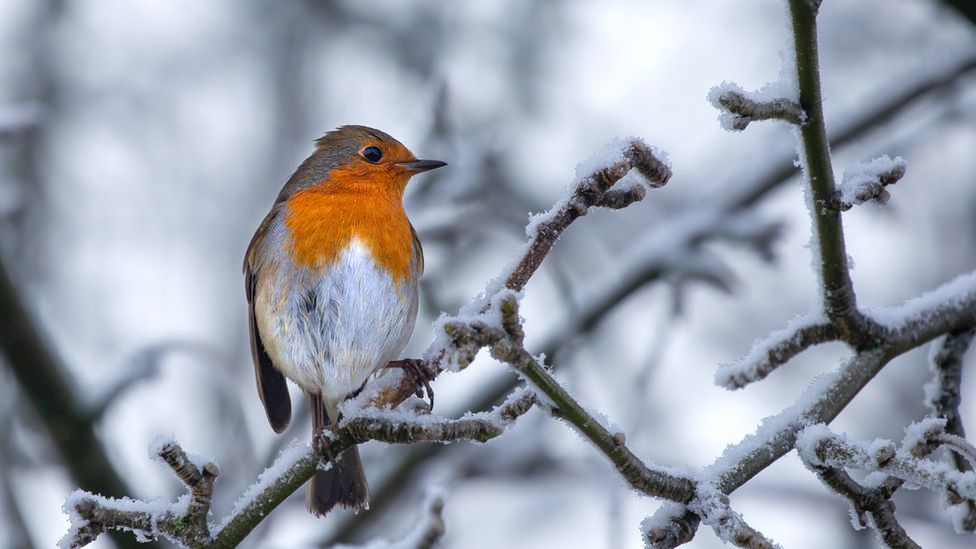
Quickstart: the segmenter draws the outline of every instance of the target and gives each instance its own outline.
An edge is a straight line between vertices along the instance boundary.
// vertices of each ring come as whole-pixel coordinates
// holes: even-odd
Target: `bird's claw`
[[[430,408],[432,411],[434,404],[434,392],[429,382],[436,377],[436,373],[431,369],[426,361],[422,359],[403,359],[389,362],[387,368],[400,368],[411,382],[414,388],[414,394],[419,398],[424,398],[425,392],[430,402]]]

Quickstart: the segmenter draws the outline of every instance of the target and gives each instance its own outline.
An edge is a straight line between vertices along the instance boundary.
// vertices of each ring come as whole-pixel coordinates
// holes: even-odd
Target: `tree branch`
[[[946,422],[946,433],[960,437],[966,437],[959,411],[963,358],[976,336],[976,329],[970,328],[951,332],[935,347],[930,359],[930,367],[935,377],[925,388],[926,404],[935,416],[944,418]],[[946,494],[950,504],[964,506],[956,523],[960,529],[967,532],[976,532],[976,500],[970,499],[960,500],[959,495]],[[956,469],[961,472],[973,470],[973,464],[957,451],[949,450],[949,456]]]
[[[762,341],[755,344],[749,353],[735,362],[721,366],[716,370],[715,383],[728,389],[740,389],[750,383],[762,380],[777,368],[812,346],[836,340],[839,335],[833,324],[824,321],[821,315],[812,315],[797,318],[784,328],[771,333]]]
[[[827,315],[845,339],[859,348],[868,342],[875,330],[858,310],[847,262],[847,255],[840,212],[829,207],[836,192],[824,117],[820,83],[816,19],[819,3],[806,0],[789,0],[788,4],[792,24],[799,103],[808,119],[799,129],[801,148],[801,160],[809,189],[809,206],[816,236],[813,243],[822,289],[823,304]]]
[[[427,417],[407,417],[402,414],[379,410],[364,411],[364,415],[346,418],[318,452],[309,446],[291,445],[259,478],[238,501],[232,513],[211,529],[206,519],[210,507],[217,470],[215,465],[208,463],[200,467],[174,442],[168,441],[158,446],[154,451],[188,487],[190,493],[172,504],[103,497],[80,491],[69,497],[65,505],[72,527],[61,543],[63,547],[77,548],[87,544],[109,529],[134,531],[139,539],[151,539],[162,535],[187,547],[215,549],[236,547],[269,513],[310,478],[318,467],[331,467],[331,457],[356,444],[374,440],[390,443],[411,443],[419,441],[449,442],[459,440],[486,441],[499,435],[518,418],[528,412],[536,401],[533,393],[523,390],[514,393],[508,401],[493,412],[453,420]]]
[[[528,241],[516,262],[488,285],[483,295],[465,308],[463,312],[473,313],[483,309],[494,293],[502,289],[521,291],[540,265],[562,233],[577,219],[585,215],[593,207],[622,208],[642,199],[646,192],[641,186],[631,184],[623,188],[613,187],[632,170],[636,170],[650,187],[655,188],[665,185],[672,175],[664,154],[638,139],[608,144],[609,151],[603,152],[596,160],[600,163],[586,172],[579,174],[569,193],[550,210],[533,217],[526,229]],[[414,384],[405,376],[401,376],[398,386],[381,391],[372,404],[379,406],[397,405],[415,393]],[[423,355],[435,377],[442,372],[441,362],[445,349],[443,343],[435,340]],[[467,364],[455,363],[462,367]]]
[[[702,223],[702,204],[696,201],[677,214],[648,240],[645,252],[634,255],[622,269],[623,275],[604,284],[596,284],[596,292],[579,310],[567,326],[548,338],[540,347],[546,356],[553,356],[569,342],[591,331],[621,303],[640,290],[667,277],[673,264],[668,259],[668,251],[675,248],[690,249],[713,238],[715,222]],[[962,79],[976,71],[976,53],[968,52],[948,66],[926,75],[895,91],[879,90],[881,98],[877,104],[852,113],[841,122],[830,140],[834,150],[854,142],[896,118],[921,99],[953,87]],[[703,218],[720,220],[743,213],[798,173],[791,154],[769,164],[759,177],[740,185],[730,185],[729,194],[718,197],[715,203],[716,216]],[[442,444],[411,448],[405,457],[398,462],[387,477],[392,480],[376,485],[370,508],[379,511],[395,500],[394,495],[407,486],[414,470],[451,447]],[[485,410],[502,399],[516,386],[514,381],[502,380],[486,390],[466,407],[473,410]],[[374,512],[354,515],[330,539],[349,539],[380,514]],[[664,542],[653,547],[672,547],[691,539],[699,523],[696,515],[688,511],[682,524],[668,526],[689,534],[686,540],[682,534],[674,538],[684,540],[671,545]]]

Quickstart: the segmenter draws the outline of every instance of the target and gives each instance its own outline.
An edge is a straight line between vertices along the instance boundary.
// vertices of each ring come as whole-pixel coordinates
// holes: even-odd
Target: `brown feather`
[[[274,208],[260,226],[249,244],[244,260],[245,288],[248,306],[250,346],[255,373],[258,394],[264,406],[269,423],[276,433],[281,433],[287,428],[291,418],[291,403],[286,380],[283,374],[276,369],[262,342],[255,315],[255,293],[258,281],[259,273],[255,271],[254,252],[261,243],[276,211]]]
[[[323,516],[337,505],[341,507],[358,511],[367,507],[369,497],[368,487],[357,446],[345,450],[332,460],[331,467],[327,470],[317,469],[307,486],[306,505],[310,512],[317,516]],[[313,444],[318,448],[321,442],[322,432],[329,423],[330,419],[320,395],[309,395],[312,416]]]

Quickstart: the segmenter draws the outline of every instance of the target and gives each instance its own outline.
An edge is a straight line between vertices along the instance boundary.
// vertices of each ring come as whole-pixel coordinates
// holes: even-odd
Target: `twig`
[[[930,358],[930,368],[934,375],[933,381],[925,386],[926,404],[935,416],[945,418],[946,422],[946,432],[961,438],[966,436],[959,410],[963,358],[976,336],[976,329],[971,328],[948,333],[938,345]],[[959,519],[958,524],[961,529],[968,532],[976,531],[976,500],[966,499],[955,504],[965,505],[965,511]],[[967,459],[958,451],[949,450],[949,456],[958,471],[962,472],[973,470],[973,463]],[[959,499],[951,494],[947,494],[947,500]]]
[[[804,462],[825,484],[850,502],[852,514],[862,528],[871,527],[876,530],[884,543],[889,547],[901,549],[916,549],[920,547],[907,533],[895,517],[895,507],[891,499],[894,493],[905,483],[903,479],[888,476],[877,486],[863,486],[852,478],[843,468],[812,463],[808,455],[800,452]],[[943,434],[944,420],[927,420],[915,425],[908,430],[900,452],[914,458],[921,458],[930,454],[937,447],[937,439]],[[823,432],[823,428],[819,426],[815,432]]]
[[[739,389],[750,383],[762,380],[776,369],[810,347],[838,339],[838,334],[833,324],[823,321],[819,314],[811,317],[799,317],[782,330],[772,332],[764,341],[756,343],[747,355],[733,363],[721,366],[715,373],[715,383],[728,389]]]
[[[675,246],[687,250],[699,243],[709,240],[713,225],[694,223],[701,218],[701,203],[697,202],[679,213],[649,240],[648,247],[662,251],[634,256],[621,271],[625,274],[611,282],[597,285],[598,292],[587,301],[567,327],[546,340],[540,347],[546,356],[551,356],[581,334],[589,333],[618,305],[641,289],[668,276],[672,266],[663,252]],[[834,151],[855,141],[896,118],[921,99],[950,88],[976,70],[976,53],[967,53],[945,68],[927,75],[899,89],[884,94],[877,104],[858,111],[839,124],[829,140]],[[747,210],[796,175],[798,169],[793,162],[794,155],[790,154],[770,164],[759,176],[743,185],[732,185],[728,196],[720,197],[715,204],[719,218],[737,214]],[[406,456],[394,467],[389,476],[393,481],[377,484],[370,506],[374,511],[382,509],[395,500],[394,495],[409,484],[401,481],[411,478],[413,471],[451,447],[438,444],[410,448]],[[467,409],[478,410],[488,409],[513,389],[515,383],[505,380],[486,390],[476,400],[466,405]],[[381,514],[373,512],[354,515],[330,539],[345,539],[353,536]],[[677,528],[691,533],[681,543],[691,539],[698,524],[697,515],[688,512],[687,519]],[[792,445],[777,446],[777,451],[784,447],[788,450]],[[673,547],[665,544],[659,547]]]
[[[811,194],[809,207],[816,233],[814,245],[823,295],[823,304],[827,315],[846,341],[852,342],[856,348],[867,344],[877,330],[859,313],[849,271],[842,222],[839,211],[828,207],[834,198],[835,187],[823,111],[818,60],[816,16],[818,7],[805,0],[788,0],[792,25],[799,96],[799,103],[807,117],[806,123],[800,126],[801,156],[805,177]]]
[[[841,211],[846,211],[857,205],[870,201],[875,201],[881,204],[886,204],[890,196],[886,187],[897,182],[904,176],[907,169],[907,163],[902,157],[890,158],[886,154],[870,161],[857,164],[851,168],[845,170],[842,181],[830,206]]]
[[[976,495],[976,473],[970,471],[964,473],[951,469],[948,465],[919,457],[917,452],[898,452],[892,443],[881,439],[867,443],[857,443],[833,433],[822,423],[805,429],[797,436],[797,449],[804,462],[815,468],[856,468],[871,472],[880,472],[892,477],[939,492],[949,491],[971,499]]]
[[[767,549],[778,548],[779,545],[765,537],[762,533],[748,525],[739,513],[732,510],[727,496],[710,483],[706,482],[699,482],[695,498],[688,509],[701,518],[703,522],[711,526],[719,538],[738,547],[749,549]],[[672,524],[678,524],[672,520]]]
[[[187,547],[207,547],[212,540],[207,519],[212,499],[214,481],[219,473],[214,463],[205,463],[201,468],[192,462],[180,446],[173,441],[166,441],[153,450],[165,462],[188,488],[190,496],[182,498],[172,505],[159,502],[144,502],[125,498],[119,499],[103,497],[79,490],[69,496],[65,504],[71,523],[71,529],[61,541],[61,547],[74,549],[86,545],[108,530],[126,530],[136,532],[138,540],[150,540],[162,535]]]
[[[722,110],[722,116],[721,121],[724,128],[738,131],[744,130],[751,122],[775,119],[782,120],[794,125],[801,126],[807,122],[807,116],[799,104],[792,100],[784,97],[778,97],[770,99],[764,99],[755,94],[750,94],[746,92],[736,84],[728,82],[714,88],[709,95],[710,102],[717,108]]]
[[[469,345],[488,346],[493,357],[510,365],[544,395],[551,414],[571,424],[609,458],[623,478],[636,490],[647,495],[679,502],[689,502],[694,494],[694,481],[668,473],[661,469],[649,467],[628,449],[621,433],[613,434],[579,404],[523,346],[523,334],[518,315],[518,304],[515,294],[501,295],[496,299],[497,310],[500,314],[500,325],[494,326],[480,321],[466,324],[457,323],[446,326],[454,336],[455,345],[461,347]]]
[[[665,185],[672,174],[666,162],[657,156],[662,155],[638,139],[631,139],[620,147],[617,160],[606,166],[600,166],[588,174],[582,174],[569,195],[551,210],[535,217],[526,230],[529,240],[519,258],[510,269],[495,280],[504,280],[503,284],[494,287],[490,284],[483,297],[468,306],[469,313],[482,309],[493,293],[503,288],[520,292],[540,265],[562,233],[578,218],[585,215],[591,207],[622,208],[643,198],[645,191],[633,185],[621,189],[613,187],[632,170],[636,170],[652,188]],[[398,385],[382,391],[373,402],[376,406],[396,406],[414,394],[414,384],[403,375]],[[435,376],[443,371],[440,363],[445,350],[436,340],[423,354]]]
[[[529,410],[535,402],[535,394],[524,390],[513,394],[510,400],[493,412],[455,420],[426,417],[409,418],[381,411],[347,419],[319,451],[306,447],[293,446],[285,452],[240,499],[233,512],[216,526],[213,535],[206,520],[213,494],[213,483],[217,474],[216,466],[208,463],[200,469],[175,442],[166,442],[155,451],[190,489],[189,497],[172,504],[107,498],[80,491],[72,495],[65,504],[73,527],[62,541],[62,546],[74,548],[84,546],[109,529],[130,530],[147,539],[163,535],[187,547],[235,548],[269,513],[312,476],[317,467],[330,463],[329,458],[356,444],[372,440],[394,443],[410,443],[420,441],[448,442],[458,440],[486,441],[499,435],[514,421]]]

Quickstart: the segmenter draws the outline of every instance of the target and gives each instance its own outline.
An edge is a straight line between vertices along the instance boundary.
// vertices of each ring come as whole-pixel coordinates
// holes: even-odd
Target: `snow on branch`
[[[808,467],[817,472],[833,469],[856,469],[872,473],[879,473],[898,480],[939,492],[949,492],[961,498],[973,499],[976,494],[976,472],[960,472],[944,463],[925,458],[935,447],[944,443],[944,420],[933,418],[913,425],[906,429],[906,437],[900,449],[896,449],[892,442],[882,439],[865,442],[854,441],[832,432],[823,424],[810,426],[798,433],[796,447],[801,458]],[[833,478],[834,485],[842,487],[841,493],[849,498],[854,497],[852,501],[858,516],[869,511],[874,517],[888,513],[873,507],[865,510],[858,509],[858,505],[876,504],[871,498],[880,496],[857,489],[841,476],[839,481]]]
[[[757,92],[747,92],[737,84],[730,82],[724,82],[712,88],[708,95],[709,102],[720,111],[719,121],[723,129],[730,131],[743,131],[751,122],[774,119],[781,120],[799,126],[805,124],[807,117],[800,105],[794,100],[777,96],[781,91],[781,86],[770,85]]]
[[[718,537],[725,542],[740,547],[748,549],[771,549],[781,547],[747,524],[740,514],[731,509],[728,496],[716,488],[713,484],[706,482],[699,482],[695,498],[688,507],[706,523],[712,527]]]
[[[874,201],[885,205],[890,197],[886,187],[899,181],[907,171],[907,162],[901,157],[890,158],[886,154],[870,161],[861,163],[845,170],[840,184],[834,197],[833,206],[842,211],[850,210],[853,206],[870,201]]]
[[[648,549],[672,549],[692,540],[701,521],[699,515],[689,510],[686,505],[666,501],[653,515],[643,520],[641,524],[642,539]]]
[[[667,184],[672,174],[666,153],[647,144],[638,138],[611,141],[599,154],[577,166],[577,177],[565,194],[548,211],[532,216],[526,228],[528,240],[515,261],[505,268],[499,276],[489,282],[484,293],[462,309],[456,317],[438,319],[435,330],[454,319],[464,320],[485,312],[493,298],[502,290],[520,292],[537,270],[560,236],[577,219],[585,215],[594,207],[620,209],[643,199],[646,191],[640,181],[653,189]],[[393,380],[374,397],[373,404],[379,406],[396,406],[415,393],[415,384],[405,375],[398,380],[389,375]],[[438,335],[422,355],[434,378],[445,369],[441,363],[448,351],[444,344],[445,339]],[[467,364],[465,360],[456,360],[451,363],[457,368]],[[636,182],[628,175],[633,171],[641,177]]]
[[[935,416],[946,420],[946,433],[964,441],[965,432],[959,410],[963,358],[976,336],[976,329],[971,328],[948,333],[938,344],[933,345],[933,351],[930,357],[930,367],[934,376],[932,381],[925,386],[925,403]],[[957,498],[954,494],[946,493],[946,502],[953,507],[950,512],[954,518],[957,530],[968,532],[976,532],[976,500]],[[967,457],[965,452],[949,450],[948,456],[958,471],[971,471],[974,467],[972,459]]]
[[[659,466],[646,464],[627,447],[623,433],[613,433],[599,420],[581,406],[523,345],[524,334],[519,315],[518,300],[513,292],[496,299],[493,303],[501,315],[495,323],[476,322],[445,324],[445,331],[450,334],[456,347],[487,347],[495,359],[510,366],[534,387],[540,401],[554,417],[564,420],[575,428],[608,458],[625,481],[642,494],[678,502],[689,502],[694,495],[695,480],[675,474]]]
[[[344,419],[338,431],[331,433],[325,445],[318,451],[307,445],[291,444],[279,457],[238,500],[229,516],[214,524],[207,521],[217,469],[211,462],[200,466],[173,441],[166,441],[155,451],[188,487],[191,492],[173,503],[156,500],[148,502],[139,500],[107,498],[80,491],[70,495],[64,506],[72,526],[62,542],[62,547],[72,549],[86,545],[108,529],[133,531],[139,539],[152,539],[163,536],[186,547],[227,548],[236,546],[276,507],[310,478],[318,466],[328,466],[331,457],[354,445],[371,440],[392,443],[411,443],[419,441],[449,442],[459,440],[486,441],[501,435],[516,419],[529,411],[537,400],[533,392],[522,390],[512,394],[507,401],[491,412],[452,419],[378,411]]]
[[[795,318],[785,328],[772,332],[764,339],[756,342],[746,355],[734,362],[720,366],[715,375],[715,384],[730,389],[740,389],[753,382],[762,380],[776,369],[810,347],[838,339],[838,335],[833,325],[819,313]]]
[[[139,540],[148,540],[163,536],[187,547],[205,546],[211,538],[209,526],[207,519],[212,499],[214,482],[218,474],[217,466],[209,461],[198,466],[175,441],[169,440],[154,445],[151,452],[169,466],[190,492],[171,504],[160,500],[148,502],[126,498],[108,498],[78,490],[67,497],[64,508],[69,517],[71,526],[67,535],[61,540],[60,545],[63,549],[82,547],[93,541],[101,534],[110,529],[133,531]]]

